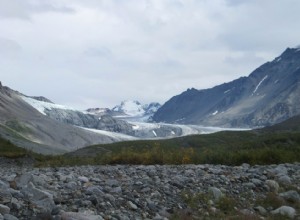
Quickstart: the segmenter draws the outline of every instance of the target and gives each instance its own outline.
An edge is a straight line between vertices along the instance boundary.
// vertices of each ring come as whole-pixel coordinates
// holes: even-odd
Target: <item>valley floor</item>
[[[182,165],[178,166],[168,165],[135,166],[131,165],[66,167],[54,168],[34,168],[30,160],[24,160],[18,161],[18,165],[12,161],[0,158],[0,219],[15,219],[13,215],[19,219],[72,219],[76,220],[117,219],[225,219],[299,219],[300,203],[300,163],[259,166],[251,166],[247,164],[240,166],[206,165]]]

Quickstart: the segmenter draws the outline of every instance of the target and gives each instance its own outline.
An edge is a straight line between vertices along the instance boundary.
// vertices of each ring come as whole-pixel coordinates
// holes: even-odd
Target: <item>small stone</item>
[[[89,186],[86,190],[86,195],[93,195],[97,197],[102,197],[104,194],[104,192],[103,192],[101,187],[97,186]]]
[[[288,170],[287,172],[287,168],[282,165],[278,165],[272,172],[273,173],[276,175],[287,174]]]
[[[262,181],[258,179],[254,178],[250,180],[252,181],[251,182],[256,186],[258,186],[262,185]]]
[[[61,209],[59,206],[56,206],[52,209],[51,214],[52,215],[58,215],[60,213]]]
[[[0,203],[3,204],[10,203],[12,198],[12,196],[10,192],[6,189],[7,190],[3,189],[0,189]]]
[[[210,210],[212,213],[216,213],[217,211],[218,210],[214,207],[210,207]]]
[[[14,180],[18,189],[23,189],[21,188],[26,187],[29,182],[33,181],[33,175],[30,173],[25,173],[21,175],[16,177],[15,178]]]
[[[66,188],[74,190],[77,188],[77,183],[73,181],[67,183]]]
[[[79,178],[78,176],[78,180],[84,183],[90,182],[89,181],[89,179],[88,178],[84,176],[80,176]]]
[[[104,220],[101,216],[97,215],[91,215],[79,213],[73,212],[63,212],[61,216],[61,220]]]
[[[255,184],[251,182],[247,182],[249,183],[244,183],[243,185],[248,188],[251,189],[255,188]]]
[[[127,204],[129,207],[130,208],[133,210],[137,210],[138,209],[136,205],[130,201],[128,201]]]
[[[5,214],[3,217],[4,220],[18,220],[18,218],[10,214]]]
[[[41,212],[43,213],[38,213],[35,218],[32,219],[34,220],[52,220],[53,219],[50,213],[48,212]]]
[[[170,218],[170,213],[168,213],[168,211],[164,208],[159,211],[159,215],[166,218]]]
[[[253,212],[251,210],[247,209],[243,209],[239,211],[241,212],[240,213],[244,215],[249,216],[253,215]]]
[[[120,185],[118,181],[114,179],[110,179],[106,181],[106,185],[110,186],[111,187],[116,187]]]
[[[279,189],[279,185],[276,181],[272,180],[266,180],[265,183],[268,187],[270,192],[274,192],[277,193]]]
[[[290,185],[291,184],[291,180],[289,176],[285,175],[281,176],[278,178],[279,185],[280,184],[284,186]]]
[[[260,206],[258,206],[254,208],[254,210],[259,212],[259,214],[264,216],[267,215],[267,211],[264,207]]]
[[[293,219],[295,217],[296,213],[295,209],[291,207],[287,206],[282,206],[277,209],[271,212],[271,214],[278,214],[289,217],[289,218]]]
[[[115,187],[111,189],[110,192],[113,193],[121,193],[122,192],[122,188],[120,187]]]
[[[215,187],[210,187],[209,189],[209,193],[213,196],[213,200],[216,201],[217,201],[222,197],[224,196],[220,189],[219,189]]]
[[[24,203],[22,203],[15,198],[12,198],[11,204],[13,209],[20,210],[22,208],[23,204]]]
[[[11,213],[10,212],[10,208],[7,206],[0,204],[0,213],[3,215]]]
[[[246,163],[244,163],[240,166],[245,169],[249,169],[250,167],[250,165]]]
[[[104,197],[104,198],[108,200],[112,203],[114,203],[116,199],[115,198],[113,195],[109,194],[105,194]]]
[[[0,180],[0,188],[3,189],[7,189],[9,186],[9,184]]]

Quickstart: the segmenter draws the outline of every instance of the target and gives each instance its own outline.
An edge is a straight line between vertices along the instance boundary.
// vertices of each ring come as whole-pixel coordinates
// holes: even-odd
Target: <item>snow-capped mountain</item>
[[[140,102],[136,101],[126,100],[127,101],[122,101],[120,105],[118,105],[113,108],[112,107],[112,111],[117,112],[122,114],[122,113],[128,116],[143,116],[145,113],[145,111],[142,104]]]
[[[173,97],[162,106],[153,116],[154,121],[159,122],[190,124],[200,124],[206,126],[239,127],[253,127],[271,125],[280,122],[300,113],[300,101],[299,97],[300,91],[300,48],[287,48],[281,55],[270,62],[264,64],[255,70],[247,77],[242,77],[231,82],[222,84],[209,89],[200,90],[194,89],[189,89],[181,94]]]
[[[145,122],[148,118],[153,116],[154,113],[159,109],[161,105],[159,103],[153,102],[149,104],[142,104],[138,101],[134,101],[129,100],[125,101],[122,101],[120,105],[118,105],[113,108],[112,107],[112,112],[113,112],[119,116],[129,117],[133,117],[138,118],[136,117],[143,118]]]
[[[39,98],[38,99],[35,97],[21,96],[22,99],[36,109],[41,113],[45,115],[47,114],[45,113],[47,110],[56,109],[70,110],[74,110],[74,111],[76,110],[69,107],[57,104],[55,104],[51,101],[45,101],[49,99],[47,99],[43,97],[43,99]]]
[[[44,101],[37,100],[36,97],[30,97],[13,90],[8,87],[4,86],[3,87],[0,81],[0,135],[1,137],[10,141],[20,147],[26,148],[39,153],[48,154],[59,154],[80,148],[89,145],[103,143],[109,143],[117,141],[124,140],[124,134],[119,138],[115,132],[113,137],[109,132],[103,133],[98,133],[75,126],[70,121],[63,123],[58,119],[69,119],[68,114],[70,112],[76,112],[64,106],[52,104],[43,98],[37,98]],[[132,126],[125,122],[129,129],[132,129]],[[79,119],[79,115],[71,119]],[[100,121],[108,127],[108,123]],[[51,117],[47,114],[48,112],[52,112]],[[112,127],[117,124],[111,123]]]
[[[156,102],[151,102],[153,103],[143,105],[143,108],[145,111],[144,115],[151,115],[151,117],[154,113],[158,112],[157,111],[161,106],[162,105]]]
[[[33,98],[20,95],[22,99],[41,113],[46,116],[59,122],[72,125],[83,128],[88,131],[90,131],[110,137],[115,141],[126,140],[133,140],[143,138],[161,138],[176,137],[184,135],[212,132],[220,130],[219,128],[208,128],[193,126],[174,125],[168,124],[145,123],[144,121],[150,117],[160,107],[160,103],[151,103],[146,105],[142,105],[136,101],[132,102],[129,104],[124,102],[119,108],[120,112],[110,110],[106,108],[91,108],[85,111],[81,111],[64,106],[48,102],[40,101]],[[132,113],[129,115],[125,115],[124,111]],[[136,112],[144,114],[132,114]],[[139,107],[143,107],[139,112]],[[131,107],[126,109],[127,106]]]

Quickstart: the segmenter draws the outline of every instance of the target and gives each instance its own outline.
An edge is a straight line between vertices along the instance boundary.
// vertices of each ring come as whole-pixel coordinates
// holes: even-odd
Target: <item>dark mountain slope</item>
[[[270,62],[264,64],[255,70],[247,77],[243,77],[228,83],[223,84],[210,89],[200,90],[190,89],[172,98],[161,107],[154,116],[153,119],[158,122],[162,122],[190,124],[199,124],[209,126],[238,127],[253,127],[271,125],[282,121],[300,113],[300,99],[298,98],[300,93],[300,48],[295,48],[291,49],[287,48],[281,56]]]
[[[292,117],[287,120],[280,123],[276,124],[272,126],[268,126],[264,128],[260,129],[261,131],[270,132],[281,132],[285,131],[296,132],[300,132],[300,115],[299,115]]]

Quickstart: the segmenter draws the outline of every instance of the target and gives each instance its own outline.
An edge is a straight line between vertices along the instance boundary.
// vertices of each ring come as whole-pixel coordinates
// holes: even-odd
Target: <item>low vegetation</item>
[[[300,132],[275,132],[265,133],[253,131],[225,131],[206,135],[196,135],[172,139],[158,140],[146,140],[122,142],[109,144],[91,146],[68,154],[57,156],[46,156],[34,154],[27,151],[12,144],[8,141],[1,139],[0,146],[0,156],[13,157],[20,157],[28,154],[36,160],[38,166],[63,166],[84,165],[89,164],[93,165],[102,164],[142,164],[146,165],[151,164],[212,164],[239,165],[243,163],[256,164],[267,164],[299,162],[300,154]]]
[[[24,149],[16,146],[7,140],[0,138],[0,157],[14,158],[18,158],[23,157],[30,153],[31,155],[31,153]]]
[[[89,164],[93,165],[102,164],[142,164],[146,165],[153,164],[212,164],[239,165],[243,163],[256,164],[290,163],[299,161],[300,155],[300,132],[260,133],[248,131],[249,132],[231,131],[225,131],[207,135],[197,135],[178,138],[165,140],[150,140],[122,142],[111,144],[90,146],[62,156],[50,156],[43,158],[38,165],[60,166],[71,165],[80,165]]]

